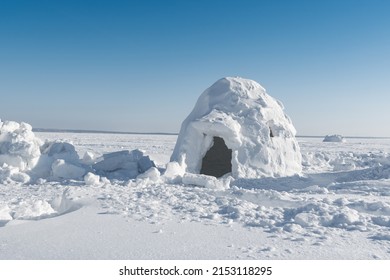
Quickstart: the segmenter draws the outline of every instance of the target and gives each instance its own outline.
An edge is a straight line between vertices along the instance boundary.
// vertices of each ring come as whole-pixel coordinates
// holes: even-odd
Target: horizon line
[[[146,135],[179,135],[179,133],[177,132],[144,132],[124,131],[120,131],[100,130],[96,130],[74,129],[64,129],[44,128],[32,128],[33,132],[45,132],[68,133],[90,133],[113,134],[123,134]],[[390,139],[390,136],[342,136],[343,138],[358,139],[370,138],[371,139]],[[327,135],[296,135],[296,137],[303,138],[323,138]]]

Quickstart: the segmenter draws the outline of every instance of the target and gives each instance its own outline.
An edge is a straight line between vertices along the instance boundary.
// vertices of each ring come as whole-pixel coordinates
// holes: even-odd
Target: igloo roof
[[[192,112],[183,122],[181,129],[171,160],[179,162],[188,172],[199,173],[203,157],[213,144],[213,137],[217,136],[223,138],[228,148],[232,150],[232,176],[237,177],[254,177],[291,175],[301,172],[301,157],[298,144],[294,138],[296,131],[289,118],[284,113],[282,103],[268,95],[263,87],[255,81],[237,77],[227,77],[217,81],[200,96]]]

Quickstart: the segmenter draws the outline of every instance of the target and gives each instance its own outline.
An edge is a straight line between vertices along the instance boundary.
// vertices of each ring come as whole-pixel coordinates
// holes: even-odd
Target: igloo
[[[171,159],[172,162],[177,162],[185,172],[220,177],[226,174],[230,174],[235,178],[252,178],[289,176],[300,173],[302,169],[300,148],[295,138],[296,131],[290,119],[284,112],[282,103],[269,96],[261,85],[252,80],[236,77],[226,77],[217,81],[200,96],[193,110],[183,122]]]

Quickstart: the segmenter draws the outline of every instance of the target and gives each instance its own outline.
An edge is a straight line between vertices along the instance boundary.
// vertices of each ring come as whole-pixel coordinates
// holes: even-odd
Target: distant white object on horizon
[[[342,143],[346,142],[346,140],[342,135],[326,135],[324,139],[323,138],[323,142],[344,142]]]
[[[295,138],[296,131],[290,119],[284,112],[282,103],[269,96],[261,85],[252,80],[235,77],[227,77],[217,81],[200,96],[193,110],[183,122],[171,160],[178,162],[185,171],[190,173],[211,175],[217,177],[229,174],[236,178],[253,178],[275,176],[288,176],[300,173],[302,169],[300,148]]]

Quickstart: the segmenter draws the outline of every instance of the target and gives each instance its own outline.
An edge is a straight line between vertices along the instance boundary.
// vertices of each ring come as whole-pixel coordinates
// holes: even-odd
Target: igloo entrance
[[[232,166],[231,162],[232,158],[232,150],[227,147],[223,139],[219,137],[213,137],[213,142],[214,142],[213,146],[209,149],[205,155],[202,160],[202,165],[200,173],[202,174],[209,175],[217,177],[220,177],[232,171]]]

